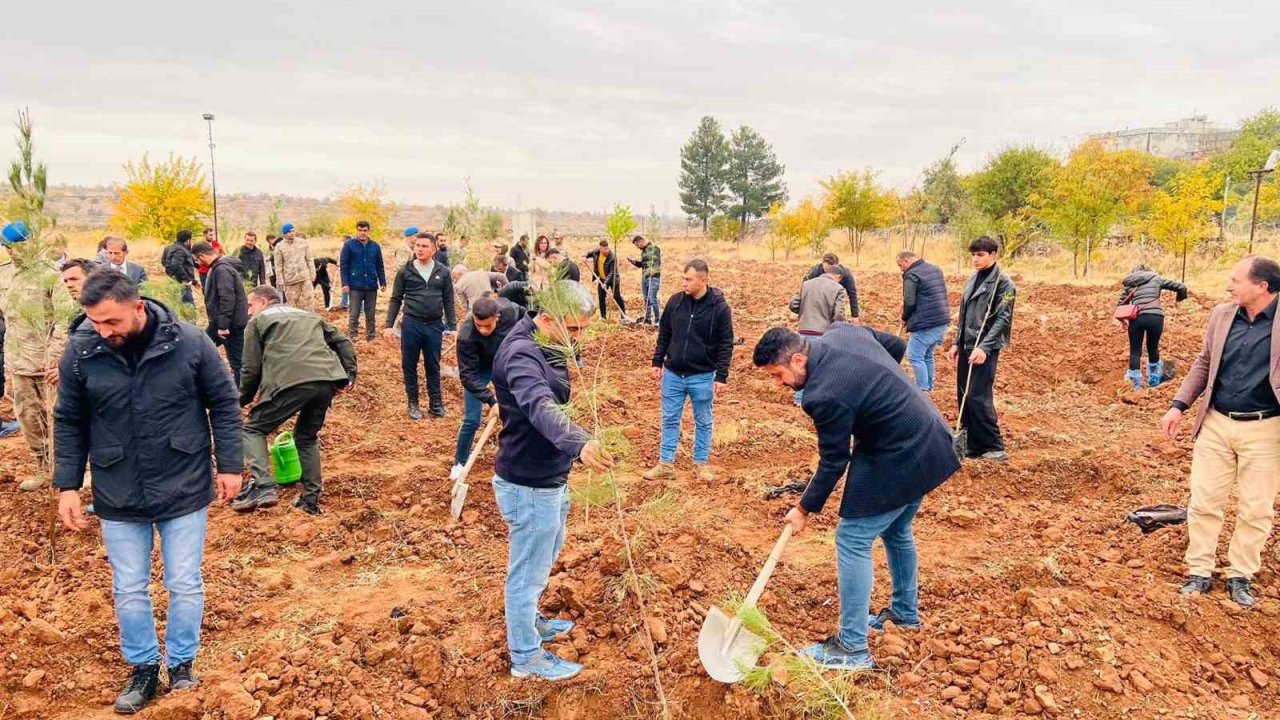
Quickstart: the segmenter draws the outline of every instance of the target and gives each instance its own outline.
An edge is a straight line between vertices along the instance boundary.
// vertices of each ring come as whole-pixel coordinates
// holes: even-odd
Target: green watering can
[[[285,485],[294,483],[300,480],[302,473],[297,447],[291,432],[282,432],[276,436],[271,447],[271,458],[273,474],[278,485]]]

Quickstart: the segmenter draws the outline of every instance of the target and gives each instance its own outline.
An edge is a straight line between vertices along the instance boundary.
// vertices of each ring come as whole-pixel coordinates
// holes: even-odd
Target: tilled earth
[[[1109,323],[1116,289],[1041,285],[1021,278],[1013,345],[1002,357],[996,397],[1012,460],[1006,464],[971,463],[926,500],[917,524],[923,629],[872,638],[872,649],[891,674],[858,681],[858,697],[872,717],[935,718],[969,717],[1210,718],[1280,717],[1280,585],[1272,546],[1256,579],[1259,607],[1244,613],[1218,593],[1190,601],[1177,596],[1186,531],[1176,526],[1145,536],[1122,520],[1131,509],[1162,502],[1185,503],[1190,440],[1165,441],[1156,426],[1178,383],[1138,394],[1124,391],[1125,340]],[[280,507],[247,517],[213,507],[204,570],[207,598],[199,690],[163,697],[141,717],[306,720],[317,718],[648,718],[660,715],[611,499],[601,503],[585,473],[571,480],[578,490],[565,549],[544,599],[547,610],[578,620],[577,630],[551,649],[587,666],[581,678],[556,686],[508,678],[502,615],[506,533],[490,493],[491,447],[476,466],[463,523],[450,523],[448,470],[461,407],[457,381],[446,379],[448,419],[406,421],[396,347],[360,341],[361,383],[337,399],[323,435],[326,513],[315,520],[288,507],[296,490],[285,490]],[[783,305],[796,280],[795,266],[734,260],[714,263],[713,284],[725,289],[745,344],[737,349],[728,391],[716,402],[715,482],[695,480],[689,464],[689,418],[675,482],[659,485],[638,477],[658,452],[659,392],[648,371],[654,332],[609,325],[584,352],[590,368],[602,352],[601,425],[622,426],[631,446],[618,477],[672,715],[687,718],[797,717],[785,684],[759,694],[710,681],[697,660],[696,640],[703,613],[753,581],[795,496],[768,499],[765,488],[806,478],[816,453],[811,424],[784,392],[750,366],[750,347],[768,325],[789,321]],[[104,718],[127,671],[119,655],[108,565],[96,528],[82,534],[57,532],[57,564],[50,567],[47,534],[49,496],[19,493],[14,482],[33,468],[20,438],[0,442],[0,718]],[[836,626],[833,501],[808,532],[793,541],[763,597],[761,607],[793,645],[819,640]],[[1184,370],[1197,351],[1211,299],[1194,298],[1169,314],[1164,351]],[[896,273],[859,273],[866,321],[892,332],[900,295]],[[954,370],[940,358],[936,403],[954,418]],[[875,608],[887,603],[888,579],[878,550]],[[165,602],[157,561],[153,589],[160,618]],[[963,279],[950,277],[953,305]]]

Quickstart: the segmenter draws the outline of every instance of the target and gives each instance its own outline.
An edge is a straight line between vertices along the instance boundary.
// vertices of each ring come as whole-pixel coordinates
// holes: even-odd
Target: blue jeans
[[[509,553],[504,599],[508,646],[512,663],[518,665],[531,661],[541,653],[542,641],[536,627],[540,597],[547,584],[552,566],[557,558],[565,541],[565,527],[570,505],[567,484],[552,488],[533,488],[510,483],[495,475],[492,482],[499,511],[508,527]]]
[[[681,423],[686,397],[692,401],[695,430],[693,457],[694,464],[706,464],[709,460],[713,434],[713,424],[714,372],[683,377],[664,368],[661,388],[662,410],[662,424],[660,462],[674,463],[681,432]]]
[[[466,463],[471,450],[474,437],[479,427],[485,404],[476,396],[467,390],[464,385],[463,393],[464,397],[464,414],[457,438],[455,454],[455,464],[462,465]],[[480,372],[476,374],[482,382],[487,385],[492,377],[490,372]]]
[[[114,603],[120,630],[120,644],[125,661],[132,665],[158,664],[160,657],[150,593],[151,557],[155,531],[160,535],[163,564],[163,582],[169,594],[169,601],[165,637],[166,667],[172,667],[194,659],[198,648],[203,614],[204,594],[201,571],[207,524],[207,508],[172,519],[154,523],[101,520],[102,533],[113,575]]]
[[[652,316],[652,324],[657,325],[660,318],[660,308],[658,302],[658,293],[661,282],[661,276],[654,277],[642,277],[642,294],[644,298],[645,311],[644,322],[649,323]]]
[[[836,530],[836,548],[840,602],[840,643],[847,650],[854,652],[867,651],[867,630],[870,602],[874,581],[871,554],[876,536],[882,538],[886,551],[892,582],[891,612],[895,618],[905,624],[918,624],[917,553],[911,525],[922,502],[918,501],[875,516],[841,519]]]
[[[935,351],[945,335],[948,325],[941,325],[910,332],[907,344],[906,356],[913,369],[918,388],[930,393],[934,388],[935,376]]]
[[[401,326],[401,336],[402,370],[406,393],[409,403],[416,405],[419,399],[418,368],[419,357],[424,358],[426,370],[426,383],[430,407],[442,407],[442,399],[440,373],[440,360],[445,326],[439,322],[426,322],[406,315]]]

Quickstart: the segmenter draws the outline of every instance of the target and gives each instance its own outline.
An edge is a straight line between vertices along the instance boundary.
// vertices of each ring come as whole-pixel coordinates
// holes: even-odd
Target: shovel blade
[[[710,677],[722,683],[735,683],[743,680],[743,671],[754,667],[767,644],[761,637],[739,626],[731,643],[725,648],[734,624],[730,617],[714,606],[708,613],[700,630],[698,642],[699,659]]]
[[[466,482],[461,481],[454,484],[452,491],[451,510],[452,517],[455,522],[459,520],[461,516],[469,486]]]

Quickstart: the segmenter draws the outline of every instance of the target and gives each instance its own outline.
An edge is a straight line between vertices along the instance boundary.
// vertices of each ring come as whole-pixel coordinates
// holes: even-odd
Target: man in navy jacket
[[[512,677],[535,677],[548,680],[564,680],[578,675],[582,666],[562,659],[542,648],[542,642],[572,630],[572,621],[543,618],[538,611],[538,603],[565,538],[565,523],[569,510],[568,475],[576,459],[593,470],[606,473],[613,465],[613,457],[560,409],[570,399],[570,379],[567,368],[583,330],[591,323],[593,308],[589,292],[578,283],[561,280],[539,294],[539,315],[519,320],[502,343],[494,359],[492,379],[502,425],[493,481],[496,503],[509,531],[509,557],[505,593],[505,612]]]
[[[822,667],[847,670],[875,669],[866,641],[868,628],[879,630],[889,621],[902,628],[918,628],[917,593],[917,558],[911,523],[925,495],[948,479],[960,467],[947,423],[933,404],[913,386],[898,364],[904,348],[900,340],[892,344],[896,359],[888,350],[892,336],[849,324],[834,324],[822,337],[806,339],[783,327],[767,331],[754,350],[753,363],[767,371],[778,384],[804,391],[802,408],[815,421],[820,455],[819,466],[798,504],[785,517],[796,532],[804,531],[809,514],[820,512],[842,476],[845,480],[836,535],[841,624],[837,634],[804,650]],[[871,549],[877,536],[884,541],[893,583],[892,605],[873,617],[868,610],[873,584]]]
[[[375,315],[378,289],[386,287],[385,268],[379,244],[370,239],[370,224],[364,220],[357,222],[357,236],[345,242],[341,250],[339,264],[344,295],[348,296],[349,321],[348,326],[348,338],[356,339],[361,312],[365,315],[366,339],[371,342],[376,338]]]

